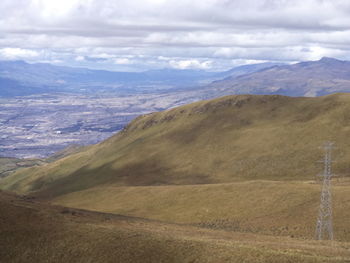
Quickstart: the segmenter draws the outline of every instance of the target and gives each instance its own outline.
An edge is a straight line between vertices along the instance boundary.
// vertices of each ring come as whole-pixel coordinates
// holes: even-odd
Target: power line
[[[334,142],[326,142],[323,147],[325,152],[324,163],[324,172],[320,175],[323,177],[323,181],[321,193],[320,202],[319,213],[316,225],[316,240],[333,240],[334,238],[333,232],[332,211],[332,204],[331,185],[332,171],[331,173],[332,155],[332,150],[334,147]]]

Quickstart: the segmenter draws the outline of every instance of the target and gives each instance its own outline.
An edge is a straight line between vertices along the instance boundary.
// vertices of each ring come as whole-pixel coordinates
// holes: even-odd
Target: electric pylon
[[[323,240],[327,239],[332,241],[334,237],[333,234],[332,211],[331,181],[332,175],[331,168],[332,158],[331,153],[334,143],[330,142],[326,142],[323,147],[325,152],[324,163],[324,171],[322,175],[323,179],[323,183],[322,188],[320,202],[319,213],[316,226],[316,240]]]

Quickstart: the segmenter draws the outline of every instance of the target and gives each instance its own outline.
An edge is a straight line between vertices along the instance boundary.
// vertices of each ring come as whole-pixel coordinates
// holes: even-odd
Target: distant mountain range
[[[183,70],[169,69],[153,70],[142,72],[119,72],[81,68],[77,68],[58,66],[43,63],[31,64],[21,61],[0,61],[0,96],[16,96],[56,92],[69,92],[80,93],[101,91],[119,93],[126,93],[145,92],[159,90],[177,89],[183,87],[197,86],[210,83],[215,80],[222,79],[228,77],[232,78],[276,65],[276,63],[265,63],[240,66],[224,72],[210,72],[202,70]]]
[[[183,70],[169,69],[153,70],[142,72],[118,72],[80,68],[65,67],[42,63],[30,64],[23,61],[0,61],[0,96],[15,96],[57,92],[89,93],[104,92],[112,92],[118,94],[127,94],[157,92],[166,92],[182,90],[191,90],[198,91],[198,98],[212,98],[224,95],[237,94],[275,94],[293,96],[317,96],[329,94],[336,92],[350,92],[350,62],[325,57],[318,61],[312,61],[302,62],[290,65],[273,63],[264,63],[240,66],[224,72],[210,72],[202,70]]]
[[[279,65],[263,69],[259,71],[239,76],[234,78],[230,77],[214,82],[207,87],[208,92],[215,95],[238,94],[276,94],[292,96],[319,96],[339,92],[350,92],[350,62],[325,57],[318,61],[313,61],[303,62],[291,65]]]
[[[22,61],[10,61],[0,62],[0,94],[1,98],[0,107],[1,116],[0,121],[0,151],[2,156],[10,157],[34,157],[45,156],[63,148],[73,141],[78,144],[84,145],[96,142],[110,136],[112,132],[122,129],[130,120],[138,115],[167,109],[197,101],[233,94],[277,94],[293,96],[316,96],[338,92],[350,92],[350,62],[327,58],[317,61],[303,62],[291,65],[279,65],[268,63],[241,66],[224,72],[211,72],[191,70],[177,70],[167,69],[142,72],[116,72],[54,66],[49,64],[29,64]],[[45,93],[44,95],[33,96],[29,99],[25,97],[11,98],[10,97],[36,94]]]

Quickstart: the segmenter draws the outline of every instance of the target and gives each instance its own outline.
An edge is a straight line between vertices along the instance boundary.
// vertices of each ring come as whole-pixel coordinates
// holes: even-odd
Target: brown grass
[[[254,233],[260,233],[279,236],[286,236],[313,239],[315,231],[315,223],[317,218],[320,199],[320,185],[311,182],[253,181],[232,183],[200,185],[172,186],[140,186],[132,187],[102,186],[72,193],[53,199],[54,203],[67,206],[147,218],[171,222],[192,224],[215,229],[226,229],[236,231]],[[333,187],[334,216],[334,232],[337,240],[350,241],[350,192],[349,183],[343,182]]]
[[[122,132],[101,143],[49,164],[22,170],[0,181],[0,188],[42,198],[62,205],[130,216],[135,216],[187,225],[168,224],[75,210],[62,211],[47,205],[18,201],[4,202],[1,216],[3,257],[7,260],[14,258],[13,262],[20,262],[27,258],[34,263],[46,258],[50,262],[74,261],[89,262],[171,262],[346,262],[349,258],[348,252],[350,237],[350,190],[348,177],[350,170],[350,94],[337,94],[318,98],[291,98],[279,96],[232,96],[197,103],[162,112],[139,117]],[[318,148],[326,139],[337,142],[335,172],[343,177],[334,182],[334,226],[336,239],[343,242],[328,247],[329,243],[311,241],[319,202],[320,186],[314,183],[315,175],[322,171],[322,167],[316,162],[322,158],[322,152]]]
[[[0,219],[0,262],[124,262],[238,262],[260,263],[309,262],[346,262],[350,260],[349,243],[307,241],[285,237],[276,237],[228,231],[204,229],[191,226],[180,225],[120,216],[46,205],[26,198],[0,193],[0,206],[1,210]]]

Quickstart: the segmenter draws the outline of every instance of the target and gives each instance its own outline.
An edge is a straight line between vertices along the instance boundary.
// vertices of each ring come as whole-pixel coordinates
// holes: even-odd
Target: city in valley
[[[24,97],[0,98],[0,156],[5,157],[28,158],[41,158],[46,157],[70,145],[87,145],[99,142],[109,137],[119,131],[131,120],[136,116],[177,106],[194,100],[190,92],[175,92],[168,94],[144,94],[132,95],[98,94],[94,95],[70,94],[65,93],[33,95]]]

